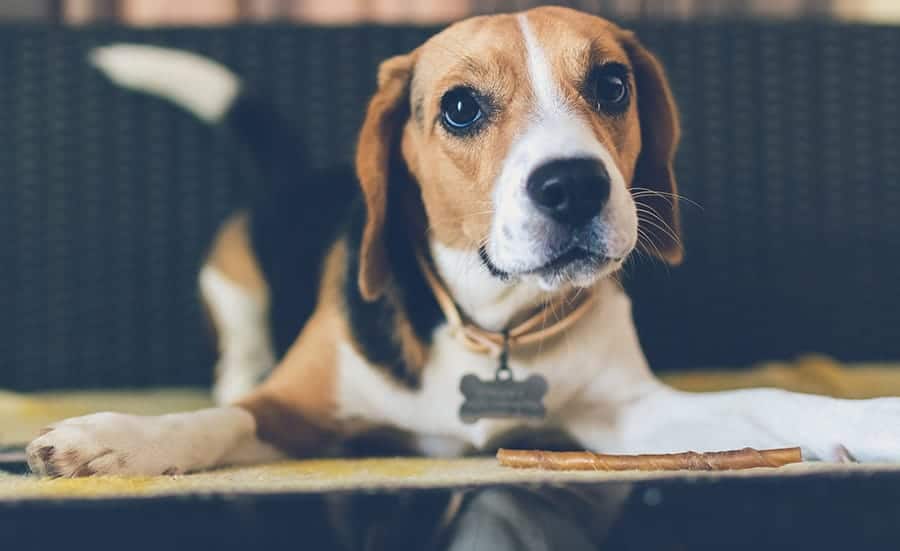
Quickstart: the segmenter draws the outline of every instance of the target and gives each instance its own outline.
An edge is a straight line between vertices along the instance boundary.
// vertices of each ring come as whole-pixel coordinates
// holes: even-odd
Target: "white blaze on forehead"
[[[538,109],[545,112],[552,112],[558,110],[565,110],[565,104],[561,97],[560,91],[554,79],[551,65],[547,61],[545,53],[534,34],[526,15],[521,13],[517,18],[525,41],[528,67],[532,88],[537,100]]]

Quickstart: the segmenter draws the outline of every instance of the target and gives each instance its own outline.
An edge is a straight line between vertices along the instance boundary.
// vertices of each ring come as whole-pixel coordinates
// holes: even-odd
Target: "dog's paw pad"
[[[131,416],[112,414],[97,414],[66,420],[40,432],[39,436],[26,447],[28,465],[35,474],[52,477],[84,477],[96,475],[123,474],[132,474],[129,458],[147,444]]]

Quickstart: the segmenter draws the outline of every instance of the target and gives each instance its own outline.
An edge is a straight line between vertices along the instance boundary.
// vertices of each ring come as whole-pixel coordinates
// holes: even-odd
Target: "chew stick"
[[[515,468],[532,468],[550,470],[613,471],[636,470],[643,471],[666,470],[688,470],[701,471],[745,469],[759,467],[777,467],[802,461],[800,447],[759,450],[749,447],[745,449],[716,452],[700,453],[691,451],[682,453],[643,455],[616,455],[600,454],[587,451],[577,452],[552,452],[536,450],[517,450],[501,449],[496,453],[500,465]]]

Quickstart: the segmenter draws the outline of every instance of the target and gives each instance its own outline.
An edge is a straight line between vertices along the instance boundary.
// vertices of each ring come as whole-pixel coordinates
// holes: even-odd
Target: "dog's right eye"
[[[441,117],[444,127],[449,131],[456,134],[465,134],[473,130],[477,123],[483,119],[484,113],[473,91],[465,87],[459,87],[446,92],[441,100]]]

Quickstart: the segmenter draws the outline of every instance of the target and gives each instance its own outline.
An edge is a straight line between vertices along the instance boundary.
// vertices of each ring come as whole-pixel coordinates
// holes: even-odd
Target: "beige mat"
[[[522,484],[587,482],[591,483],[628,482],[677,478],[685,480],[709,479],[716,480],[761,476],[792,477],[828,473],[844,476],[854,473],[900,472],[900,465],[795,464],[778,469],[755,469],[727,472],[558,472],[512,469],[499,466],[494,459],[456,459],[392,458],[388,459],[294,461],[262,466],[170,477],[165,476],[136,478],[104,477],[53,480],[22,476],[0,475],[0,502],[30,499],[87,499],[134,497],[138,498],[158,496],[247,493],[255,494],[320,492],[324,491],[423,488],[438,488],[516,483]]]

